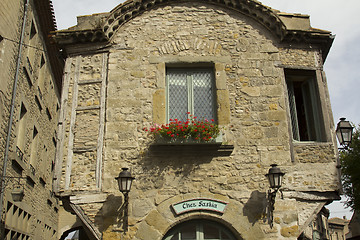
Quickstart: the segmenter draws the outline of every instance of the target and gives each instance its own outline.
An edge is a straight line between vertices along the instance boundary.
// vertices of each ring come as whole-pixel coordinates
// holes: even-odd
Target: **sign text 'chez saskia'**
[[[172,204],[172,207],[177,215],[191,211],[202,211],[202,210],[219,212],[220,213],[224,213],[226,206],[228,203],[222,201],[211,199],[200,198],[198,199],[191,199]]]

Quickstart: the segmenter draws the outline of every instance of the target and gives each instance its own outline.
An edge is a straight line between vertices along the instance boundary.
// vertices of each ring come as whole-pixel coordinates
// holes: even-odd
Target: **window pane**
[[[314,71],[296,70],[285,70],[285,75],[288,89],[289,99],[289,105],[291,117],[293,134],[293,139],[300,141],[321,141],[322,137],[322,130],[320,112],[319,108],[318,89],[315,82],[316,76]]]
[[[219,229],[218,228],[211,225],[205,224],[203,226],[204,239],[220,239],[219,233]]]
[[[230,240],[233,238],[230,238],[223,230],[221,233],[221,239],[224,240]]]
[[[202,118],[210,120],[215,118],[214,113],[213,106],[214,100],[212,83],[213,83],[211,70],[204,70],[202,71],[197,71],[193,73],[192,78],[193,81],[194,115],[202,119]]]
[[[181,230],[181,240],[196,240],[196,225],[188,225],[184,226]]]
[[[176,118],[183,121],[187,119],[188,105],[188,100],[187,79],[187,75],[185,72],[171,71],[168,74],[168,105],[169,119],[174,119]]]
[[[180,234],[176,233],[170,240],[179,240],[179,239],[178,235]]]

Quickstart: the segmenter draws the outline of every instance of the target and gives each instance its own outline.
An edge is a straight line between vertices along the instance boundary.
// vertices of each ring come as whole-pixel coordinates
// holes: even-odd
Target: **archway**
[[[173,227],[165,236],[162,240],[235,240],[237,239],[231,231],[220,223],[213,221],[201,219],[196,219],[181,223]]]

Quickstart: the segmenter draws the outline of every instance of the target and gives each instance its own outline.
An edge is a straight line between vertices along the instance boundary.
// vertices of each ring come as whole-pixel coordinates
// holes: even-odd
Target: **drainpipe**
[[[16,97],[16,93],[19,76],[20,67],[21,63],[22,49],[24,39],[27,16],[27,12],[29,3],[29,0],[25,0],[24,9],[23,21],[22,26],[18,53],[16,70],[14,80],[12,96],[10,114],[8,126],[8,130],[7,134],[5,152],[4,154],[3,169],[0,181],[1,181],[1,186],[3,186],[4,182],[4,178],[6,175],[8,158],[10,142],[11,135],[11,131],[13,123],[14,110]],[[0,196],[0,221],[2,221],[3,209],[3,202],[4,198],[5,188],[4,191],[1,191]],[[3,239],[4,236],[0,237]]]

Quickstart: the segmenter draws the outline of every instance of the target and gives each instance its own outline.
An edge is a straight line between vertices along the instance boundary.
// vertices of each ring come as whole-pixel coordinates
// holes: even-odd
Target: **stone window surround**
[[[226,125],[230,123],[230,105],[229,92],[227,89],[226,78],[225,65],[231,63],[231,58],[227,56],[222,57],[220,56],[165,56],[161,57],[153,56],[149,58],[150,64],[156,64],[157,89],[153,96],[153,121],[158,124],[166,124],[166,66],[192,66],[196,65],[200,67],[207,66],[213,66],[214,70],[215,82],[217,118],[219,125]]]
[[[328,94],[326,88],[326,78],[322,69],[316,68],[307,67],[291,66],[287,66],[283,65],[278,67],[283,68],[283,84],[285,91],[285,95],[287,116],[289,124],[289,134],[291,145],[304,145],[315,144],[334,143],[334,135],[330,131],[334,126],[333,122],[329,116],[333,114],[328,110],[328,103],[329,99],[327,99]],[[320,141],[298,141],[293,139],[293,135],[291,127],[291,115],[289,106],[289,102],[288,93],[285,76],[285,69],[294,70],[309,70],[315,72],[315,83],[318,89],[317,89],[319,96],[319,103],[321,112],[320,114],[320,118],[323,125],[322,140]]]

